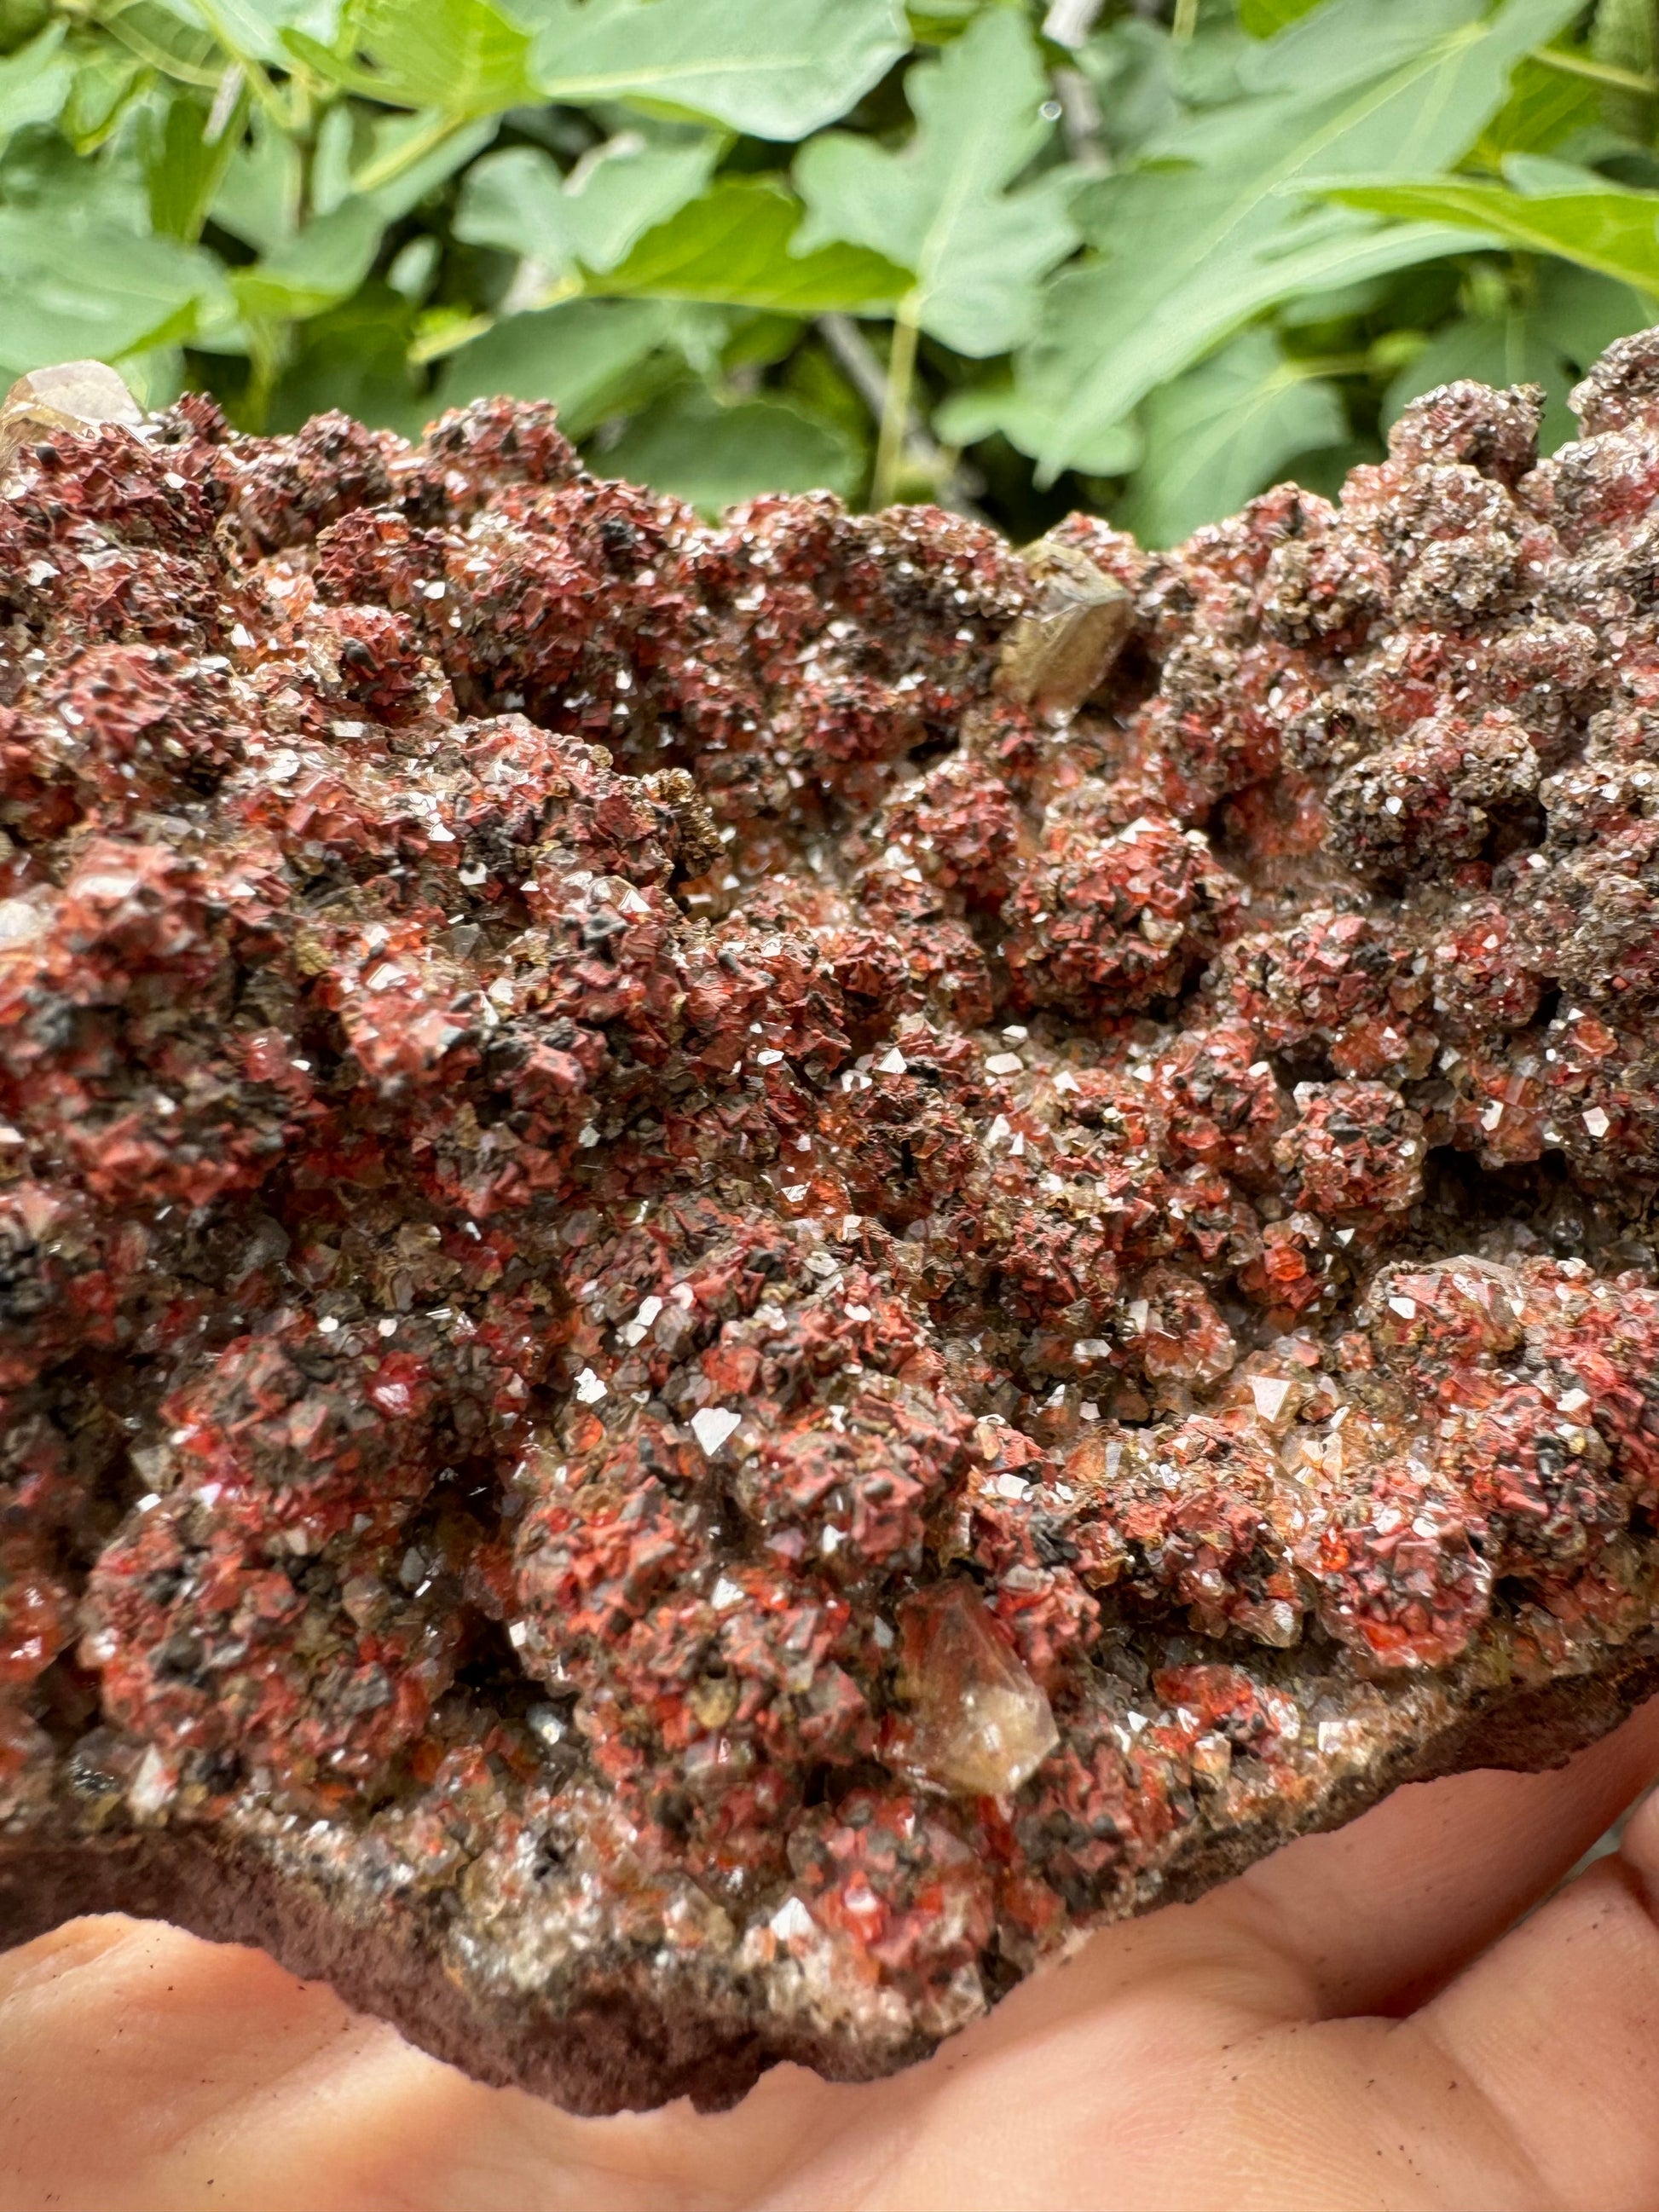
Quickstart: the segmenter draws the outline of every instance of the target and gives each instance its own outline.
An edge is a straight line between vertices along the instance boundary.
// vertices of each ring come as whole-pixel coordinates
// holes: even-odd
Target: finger
[[[580,2206],[641,2212],[765,2203],[777,2212],[819,2212],[826,2202],[877,2208],[1047,2207],[1059,2202],[1288,2207],[1297,2199],[1278,2159],[1290,2149],[1305,2204],[1371,2203],[1377,2172],[1346,2140],[1331,2058],[1313,2045],[1244,2092],[1250,2046],[1229,2056],[1155,1991],[1103,2021],[1042,2025],[1002,2055],[967,2037],[932,2067],[868,2091],[825,2089],[781,2071],[738,2112],[710,2122],[676,2111],[617,2123],[576,2122],[521,2097],[486,2091],[403,2046],[389,2031],[352,2021],[325,1991],[302,1989],[256,1954],[216,1950],[161,1928],[82,1923],[8,1960],[0,2021],[9,2135],[31,2137],[9,2148],[0,2199],[11,2212],[51,2204],[70,2212],[194,2212],[211,2205],[259,2212],[276,2203],[305,2212],[425,2212],[425,2207],[557,2212]],[[1330,2191],[1326,2129],[1346,2145],[1350,2190]],[[1273,2095],[1283,2105],[1282,2124],[1267,2142],[1251,2112]],[[775,2155],[746,2162],[757,2107]],[[1393,2152],[1388,2201],[1405,2201]],[[790,2111],[807,2122],[786,2141]]]
[[[199,1943],[162,1926],[110,1918],[76,1922],[0,1959],[0,2165],[8,2209],[36,2204],[144,2208],[235,2202],[239,2161],[231,2142],[237,2130],[274,2101],[309,2102],[320,2120],[335,2112],[357,2061],[386,2031],[355,2018],[323,1987],[296,1983],[258,1954]],[[295,2194],[268,2171],[270,2197],[324,2212],[354,2203],[349,2155],[320,2188],[313,2176]]]
[[[1566,2208],[1659,2204],[1659,1806],[1651,1801],[1635,1815],[1619,1856],[1600,1860],[1469,1968],[1402,2027],[1413,2042],[1472,2090],[1538,2179],[1544,2200]]]
[[[781,2069],[733,2113],[704,2119],[683,2105],[608,2122],[580,2121],[532,2097],[486,2088],[406,2045],[388,2026],[353,2014],[325,1985],[301,1984],[258,1952],[204,1943],[164,1925],[111,1917],[78,1921],[0,1958],[0,2203],[8,2211],[187,2212],[266,2212],[277,2202],[295,2212],[420,2212],[464,2204],[475,2212],[649,2212],[691,2199],[708,2207],[746,2200],[825,2123],[814,2108],[827,2087],[796,2069]]]
[[[1659,1698],[1563,1768],[1534,1776],[1483,1771],[1404,1788],[1346,1829],[1303,1839],[1266,1861],[1197,1909],[1231,1917],[1235,1915],[1305,1975],[1310,2008],[1324,2015],[1408,2009],[1493,1942],[1525,1911],[1549,1893],[1603,1832],[1659,1776]]]

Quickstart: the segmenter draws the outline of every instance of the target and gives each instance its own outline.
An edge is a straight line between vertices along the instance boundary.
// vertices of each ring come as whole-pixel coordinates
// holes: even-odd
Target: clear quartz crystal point
[[[31,370],[15,382],[0,404],[0,465],[4,465],[23,445],[54,429],[87,430],[109,422],[136,429],[143,424],[144,414],[118,373],[100,362],[86,359]]]
[[[905,1609],[902,1625],[904,1670],[912,1705],[908,1762],[920,1776],[958,1796],[1006,1796],[1028,1779],[1059,1740],[1048,1697],[998,1632],[975,1587],[963,1580],[917,1595]]]

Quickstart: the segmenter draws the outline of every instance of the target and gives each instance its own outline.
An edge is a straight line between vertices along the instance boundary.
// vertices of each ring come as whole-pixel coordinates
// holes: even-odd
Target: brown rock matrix
[[[1029,555],[937,510],[849,515],[828,496],[761,499],[711,527],[672,501],[586,474],[545,407],[497,402],[445,417],[417,447],[328,415],[289,439],[237,437],[202,398],[137,422],[96,372],[43,372],[5,410],[0,523],[0,1926],[9,1939],[111,1904],[264,1944],[471,2070],[599,2112],[684,2094],[725,2103],[781,2057],[861,2079],[916,2059],[1085,1927],[1195,1890],[1416,1775],[1559,1759],[1659,1682],[1659,335],[1617,344],[1577,394],[1582,441],[1536,461],[1537,393],[1452,385],[1415,404],[1335,506],[1286,485],[1165,555],[1076,515]]]

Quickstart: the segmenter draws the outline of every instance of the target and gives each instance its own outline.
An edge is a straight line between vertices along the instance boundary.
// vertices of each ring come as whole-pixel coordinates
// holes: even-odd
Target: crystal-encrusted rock
[[[405,443],[329,415],[290,438],[244,439],[197,397],[149,420],[87,364],[33,375],[6,404],[0,526],[0,1929],[15,1940],[82,1908],[120,1905],[264,1945],[471,2070],[599,2112],[685,2094],[718,2106],[781,2057],[866,2079],[918,2058],[1089,1925],[1194,1893],[1413,1776],[1565,1757],[1659,1680],[1659,635],[1650,547],[1659,475],[1659,338],[1617,345],[1577,395],[1585,436],[1539,463],[1536,393],[1454,385],[1417,402],[1335,505],[1286,485],[1165,555],[1077,515],[1023,556],[981,526],[926,508],[854,517],[828,497],[761,499],[710,527],[673,501],[589,475],[544,406],[479,403]]]

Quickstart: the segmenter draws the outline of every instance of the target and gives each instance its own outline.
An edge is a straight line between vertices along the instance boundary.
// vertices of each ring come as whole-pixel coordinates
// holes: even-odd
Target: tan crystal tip
[[[1133,600],[1122,585],[1105,574],[1078,548],[1051,536],[1027,548],[1023,559],[1038,590],[1036,602],[1012,628],[1004,641],[995,680],[1002,695],[1044,713],[1074,712],[1105,679],[1133,626]]]
[[[911,1598],[902,1615],[903,1675],[911,1709],[904,1761],[916,1776],[955,1796],[1001,1797],[1010,1795],[1031,1776],[1059,1741],[1058,1729],[1044,1692],[992,1624],[979,1593],[965,1578],[951,1581]]]
[[[0,466],[3,466],[32,435],[56,429],[82,430],[111,422],[135,429],[143,424],[144,415],[120,374],[106,364],[94,360],[82,360],[36,368],[15,380],[0,406]]]

